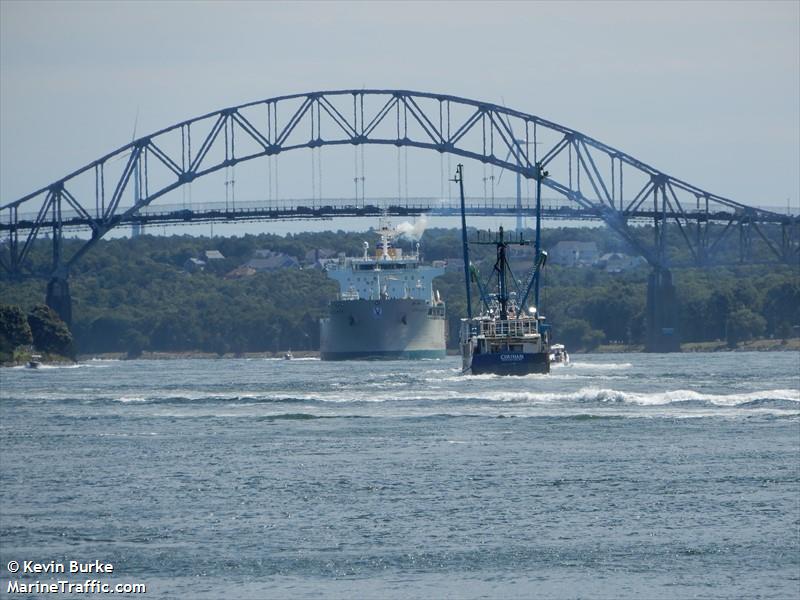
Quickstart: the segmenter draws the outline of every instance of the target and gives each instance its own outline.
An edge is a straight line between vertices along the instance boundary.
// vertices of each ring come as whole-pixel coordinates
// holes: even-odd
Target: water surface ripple
[[[545,376],[514,378],[460,376],[458,360],[326,363],[314,360],[256,360],[89,361],[75,366],[0,370],[0,583],[6,593],[8,560],[103,560],[116,565],[113,580],[148,583],[147,597],[308,598],[312,597],[451,598],[795,598],[800,596],[800,354],[787,352],[666,355],[585,355]],[[56,580],[39,574],[24,580]]]

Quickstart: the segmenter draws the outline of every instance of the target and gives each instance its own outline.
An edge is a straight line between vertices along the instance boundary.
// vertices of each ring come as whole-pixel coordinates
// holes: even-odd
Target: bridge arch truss
[[[445,95],[411,91],[370,89],[329,91],[283,96],[219,110],[143,136],[50,184],[23,197],[0,206],[0,230],[8,234],[0,253],[0,267],[10,274],[19,274],[37,236],[44,231],[53,236],[53,277],[65,278],[73,264],[112,228],[129,222],[154,200],[197,179],[242,162],[299,149],[340,145],[377,145],[421,148],[471,159],[521,174],[526,179],[537,178],[537,163],[549,172],[541,184],[602,219],[635,247],[657,270],[668,266],[665,246],[667,224],[676,228],[697,264],[706,262],[725,237],[738,228],[740,235],[757,233],[777,259],[796,264],[798,218],[750,206],[713,194],[662,172],[636,158],[577,131],[539,117],[491,103]],[[60,256],[63,227],[75,222],[92,229],[91,238],[69,258]],[[627,220],[645,211],[652,215],[654,236],[649,244],[633,233]],[[765,234],[762,227],[769,222],[783,227],[783,239],[777,242]],[[25,211],[37,211],[34,219],[21,219]],[[132,194],[135,200],[129,205],[123,199]],[[78,216],[65,220],[65,211]],[[711,229],[711,222],[725,225]]]

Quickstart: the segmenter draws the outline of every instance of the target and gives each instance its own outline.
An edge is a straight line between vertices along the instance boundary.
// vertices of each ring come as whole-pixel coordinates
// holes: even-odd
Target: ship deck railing
[[[462,320],[462,333],[468,333],[472,336],[483,336],[488,338],[503,337],[517,338],[530,337],[538,337],[540,334],[536,318],[525,317],[520,319],[501,320],[489,319],[473,319],[472,321],[466,320]],[[467,328],[466,332],[463,328]]]

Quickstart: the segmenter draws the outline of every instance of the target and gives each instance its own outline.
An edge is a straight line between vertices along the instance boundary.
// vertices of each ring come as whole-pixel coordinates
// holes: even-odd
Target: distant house
[[[183,267],[186,271],[191,273],[200,272],[204,271],[206,265],[205,261],[195,258],[189,258],[184,262]]]
[[[309,250],[304,257],[304,266],[311,268],[323,269],[325,264],[336,257],[336,252],[330,249],[318,248],[313,250]]]
[[[595,265],[611,273],[617,273],[638,267],[646,261],[641,257],[630,256],[620,253],[609,253],[601,256]]]
[[[224,260],[225,258],[222,253],[217,250],[206,250],[203,254],[203,258],[207,263],[212,261],[219,260]]]
[[[566,266],[588,266],[594,264],[599,258],[599,253],[595,242],[560,241],[549,252],[548,260],[555,264]]]
[[[257,255],[242,266],[251,268],[258,272],[269,272],[284,269],[294,269],[299,268],[300,264],[294,257],[281,253],[272,253],[267,257]]]

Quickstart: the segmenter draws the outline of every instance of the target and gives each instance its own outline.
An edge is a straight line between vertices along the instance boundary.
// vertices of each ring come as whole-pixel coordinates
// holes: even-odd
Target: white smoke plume
[[[420,240],[427,226],[427,217],[423,214],[417,219],[416,223],[403,222],[397,225],[395,229],[401,237],[405,237],[416,242]]]

